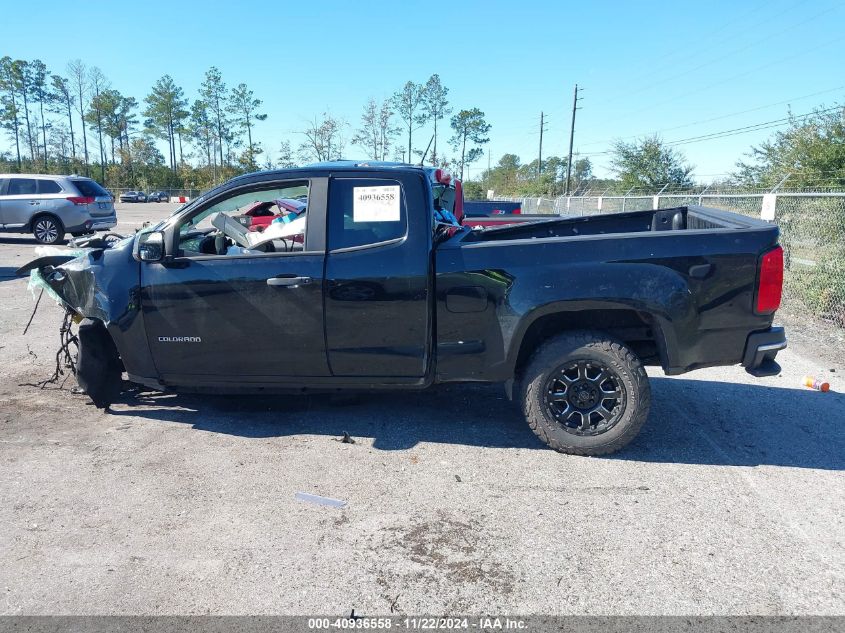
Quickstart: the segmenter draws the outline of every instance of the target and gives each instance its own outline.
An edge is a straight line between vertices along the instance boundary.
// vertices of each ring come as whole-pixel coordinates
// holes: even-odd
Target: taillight
[[[94,197],[79,197],[68,197],[67,200],[78,206],[92,204],[96,201]]]
[[[782,296],[783,276],[783,248],[778,246],[762,256],[760,260],[756,307],[757,312],[763,314],[772,313],[779,308]]]
[[[521,214],[521,207],[516,207],[518,208],[514,209],[513,214]]]

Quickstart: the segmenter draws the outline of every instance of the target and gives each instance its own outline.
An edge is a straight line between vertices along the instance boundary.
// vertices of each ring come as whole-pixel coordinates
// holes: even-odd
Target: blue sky
[[[789,106],[799,115],[819,105],[845,102],[845,2],[830,0],[714,0],[707,2],[558,2],[554,1],[425,3],[396,1],[238,2],[61,2],[49,0],[37,4],[39,19],[33,15],[33,5],[17,2],[4,6],[0,55],[41,60],[61,75],[69,59],[78,58],[101,69],[117,89],[141,100],[158,77],[170,73],[192,100],[208,66],[217,65],[229,86],[245,81],[263,101],[268,120],[258,125],[257,138],[273,156],[283,138],[298,146],[307,119],[327,109],[355,127],[367,98],[385,99],[410,79],[420,82],[439,72],[455,108],[480,107],[492,125],[490,148],[494,163],[504,152],[518,153],[525,163],[537,156],[540,110],[549,115],[543,153],[563,155],[567,148],[573,84],[585,89],[577,119],[575,148],[590,157],[599,176],[607,173],[607,150],[611,140],[660,133],[668,142],[785,118]],[[744,152],[773,133],[772,129],[680,146],[702,181],[730,171]],[[419,131],[415,145],[425,146],[431,132]],[[470,173],[486,167],[486,156]],[[347,156],[362,155],[350,147]]]

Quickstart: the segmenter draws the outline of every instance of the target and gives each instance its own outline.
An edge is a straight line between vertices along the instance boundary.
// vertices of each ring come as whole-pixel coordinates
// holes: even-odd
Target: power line
[[[711,133],[672,141],[667,141],[663,144],[670,146],[681,145],[739,135],[765,129],[769,129],[787,124],[793,121],[800,121],[812,116],[845,109],[845,106],[836,106],[830,108],[773,120],[736,128]],[[599,152],[588,152],[582,153],[582,155],[591,156],[612,154],[611,150]]]
[[[712,36],[721,32],[727,27],[738,26],[744,33],[751,27],[759,28],[801,6],[805,4],[810,0],[801,0],[798,2],[790,5],[781,11],[773,14],[763,20],[748,24],[741,24],[741,20],[763,8],[767,9],[771,6],[769,2],[764,2],[737,17],[732,17],[715,30],[709,32],[708,47],[696,47],[694,53],[681,58],[681,63],[692,61],[701,56],[702,52],[718,48],[716,45],[723,41],[734,41],[735,35],[714,40]],[[650,84],[645,88],[639,85],[640,81],[653,79],[658,73],[654,72],[655,65],[665,60],[671,60],[671,69],[680,66],[676,47],[669,47],[672,51],[649,61],[652,70],[647,73],[636,75],[628,84],[631,88],[624,88],[619,90],[625,97],[642,92],[649,87],[666,81],[665,77]],[[796,25],[792,25],[783,31],[776,33],[734,52],[739,52],[769,39],[785,31],[793,30]],[[702,67],[708,65],[717,59],[702,63]],[[551,114],[555,114],[564,109],[551,110]],[[657,69],[669,68],[670,66],[663,64]],[[836,4],[825,11],[834,10]],[[811,20],[819,16],[815,16],[806,21]],[[693,71],[685,71],[682,75]]]
[[[731,40],[730,36],[716,39],[712,38],[729,27],[738,26],[740,30],[744,32],[748,30],[749,26],[760,27],[804,4],[810,0],[800,0],[780,12],[758,22],[750,24],[741,24],[742,20],[752,14],[757,12],[761,9],[769,9],[771,5],[767,0],[737,17],[732,16],[717,29],[709,33],[708,40],[708,49],[701,47],[696,47],[693,54],[685,56],[681,61],[691,61],[700,56],[702,51],[712,49],[721,42]],[[656,64],[665,60],[671,60],[673,68],[678,65],[677,49],[672,48],[670,52],[664,54],[651,62],[652,70]],[[634,85],[643,79],[653,76],[653,72],[635,75],[630,85]],[[664,63],[661,67],[667,67]]]
[[[667,143],[669,145],[678,145],[685,144],[718,138],[723,138],[760,130],[776,127],[787,124],[793,121],[802,120],[814,115],[845,109],[842,105],[833,107],[808,113],[801,115],[788,117],[758,124],[733,129],[680,140]]]
[[[839,37],[823,42],[817,46],[770,62],[705,86],[699,87],[691,91],[685,91],[681,94],[661,102],[649,105],[638,110],[628,113],[628,118],[633,115],[641,113],[648,110],[652,110],[654,107],[669,104],[683,97],[698,93],[743,77],[772,66],[778,65],[791,60],[811,53],[845,39],[845,33]]]
[[[788,32],[793,32],[798,28],[805,25],[838,8],[841,5],[835,4],[797,24],[791,24],[782,30],[771,33],[760,39],[744,45],[718,57],[712,58],[682,72],[666,77],[660,77],[657,81],[641,86],[637,89],[632,91],[626,91],[626,96],[630,96],[638,94],[660,84],[673,81],[695,72],[712,64],[729,58],[731,57]],[[788,9],[775,17],[777,17],[792,9]],[[712,48],[712,42],[709,48]]]
[[[611,142],[618,140],[624,140],[666,132],[681,129],[745,114],[758,111],[780,105],[788,104],[792,102],[834,92],[845,89],[845,84],[834,88],[789,99],[723,115],[668,128],[664,128],[650,133],[631,135],[623,137],[619,137],[582,144],[583,147]]]

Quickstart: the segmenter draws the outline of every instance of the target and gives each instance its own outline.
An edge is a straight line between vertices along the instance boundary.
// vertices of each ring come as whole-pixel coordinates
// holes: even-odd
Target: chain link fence
[[[793,310],[810,314],[845,329],[845,192],[751,192],[715,193],[704,190],[699,192],[642,194],[619,196],[590,195],[552,198],[496,198],[521,202],[523,214],[548,214],[580,216],[698,205],[727,210],[751,217],[761,217],[777,222],[781,231],[780,241],[785,253],[784,303]]]

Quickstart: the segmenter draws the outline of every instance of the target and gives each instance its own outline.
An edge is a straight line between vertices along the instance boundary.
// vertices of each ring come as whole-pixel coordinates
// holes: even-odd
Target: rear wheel
[[[32,226],[32,232],[35,239],[42,244],[56,244],[64,238],[65,230],[60,220],[54,216],[50,215],[37,216],[33,221]]]
[[[565,334],[546,342],[533,355],[524,372],[520,392],[523,412],[532,430],[547,445],[560,452],[579,455],[600,455],[614,452],[629,443],[637,434],[648,416],[650,405],[650,389],[647,376],[640,360],[628,347],[600,332],[579,331]]]

